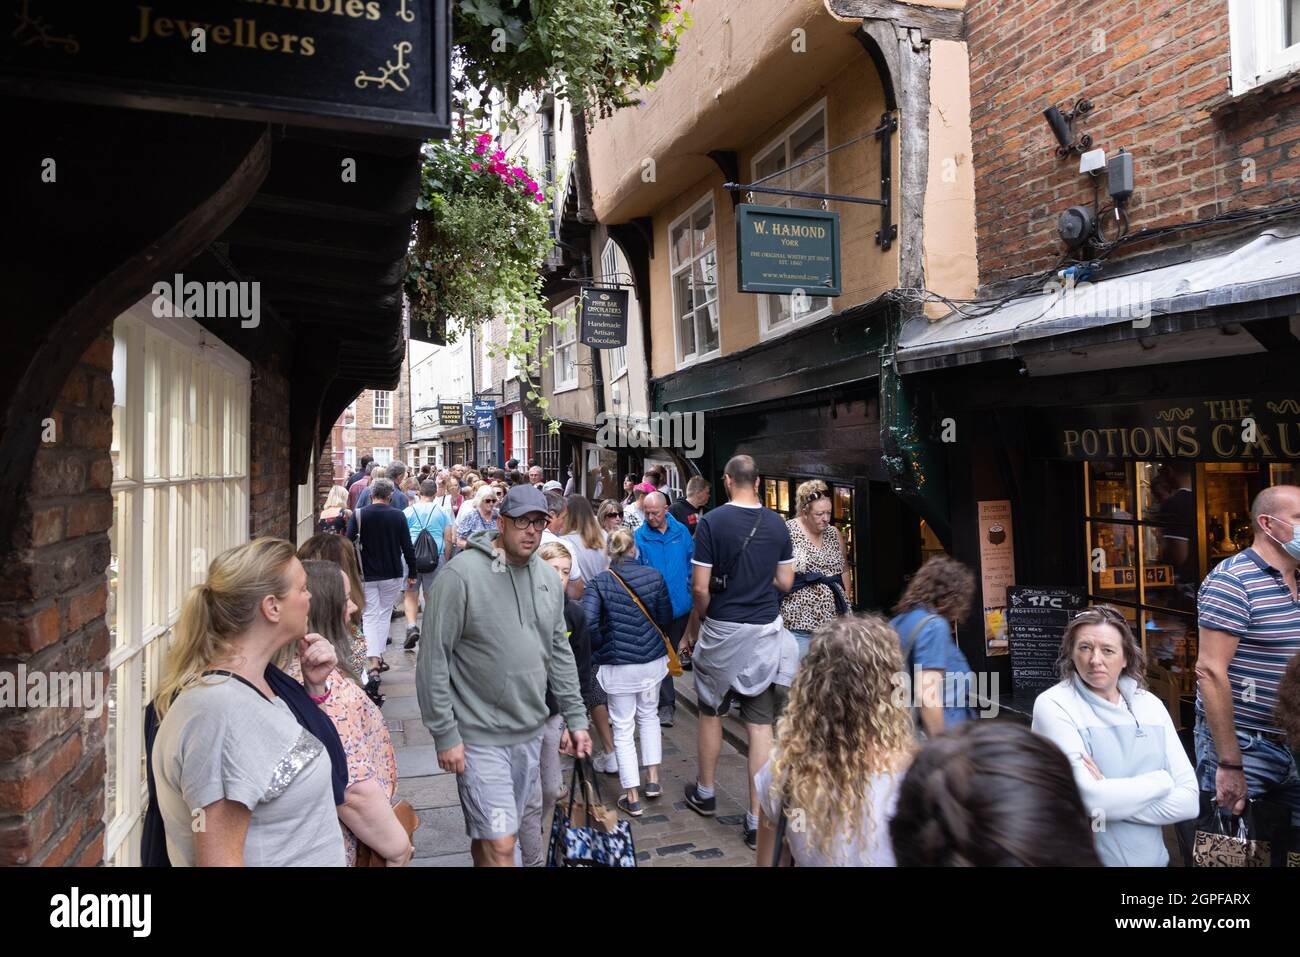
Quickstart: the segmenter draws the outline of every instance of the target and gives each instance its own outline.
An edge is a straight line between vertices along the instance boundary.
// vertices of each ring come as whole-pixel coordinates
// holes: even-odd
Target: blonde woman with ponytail
[[[296,644],[306,691],[318,706],[329,697],[326,680],[336,667],[336,654],[328,639],[306,630],[311,597],[304,568],[287,541],[261,538],[224,552],[212,562],[207,580],[188,594],[168,652],[154,708],[160,722],[151,752],[157,803],[164,824],[168,857],[175,866],[343,866],[344,844],[334,801],[332,748],[304,727],[275,687],[302,694],[272,663],[283,649]],[[332,733],[328,720],[318,713],[319,726]]]
[[[896,692],[895,678],[902,675],[902,658],[896,634],[884,619],[874,614],[838,617],[816,628],[791,688],[789,700],[777,727],[771,758],[754,778],[761,805],[757,853],[758,866],[771,866],[776,855],[776,825],[782,813],[799,825],[786,828],[783,850],[799,866],[894,866],[887,824],[894,813],[899,787],[910,762],[914,739],[907,697]]]

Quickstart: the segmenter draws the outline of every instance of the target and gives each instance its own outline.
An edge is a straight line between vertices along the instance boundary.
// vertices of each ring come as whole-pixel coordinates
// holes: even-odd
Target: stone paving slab
[[[433,744],[407,745],[399,748],[396,741],[394,745],[399,778],[442,775],[446,773],[437,765],[437,747]]]
[[[455,776],[447,774],[435,776],[426,776],[410,778],[399,778],[397,795],[399,799],[407,799],[416,810],[444,807],[460,807]]]
[[[434,808],[416,811],[422,825],[414,834],[415,857],[433,857],[456,853],[469,854],[470,840],[465,832],[465,820],[459,804],[453,807]]]
[[[433,857],[413,858],[409,866],[414,867],[473,867],[472,856],[467,851],[463,853],[443,855]]]

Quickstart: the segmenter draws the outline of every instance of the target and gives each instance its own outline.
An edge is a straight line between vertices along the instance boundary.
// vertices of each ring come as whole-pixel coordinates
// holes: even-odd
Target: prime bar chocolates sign
[[[837,296],[841,294],[839,214],[829,211],[741,204],[736,208],[739,292],[815,296]]]
[[[627,337],[629,292],[625,289],[606,287],[587,287],[582,290],[580,302],[581,318],[580,341],[593,349],[616,348],[626,345]]]
[[[446,135],[450,122],[450,23],[446,0],[111,0],[9,0],[14,14],[0,41],[0,89],[25,96],[419,138]]]

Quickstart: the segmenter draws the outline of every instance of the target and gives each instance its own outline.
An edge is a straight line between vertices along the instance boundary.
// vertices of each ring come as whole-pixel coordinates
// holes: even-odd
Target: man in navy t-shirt
[[[692,596],[700,624],[697,634],[686,634],[684,645],[696,645],[693,656],[695,684],[699,705],[698,740],[699,772],[696,783],[685,788],[687,804],[705,816],[715,813],[714,775],[721,746],[721,718],[738,699],[748,738],[750,805],[743,838],[751,848],[756,847],[759,803],[752,780],[768,761],[774,724],[780,704],[774,685],[785,644],[795,645],[781,623],[780,604],[782,594],[790,590],[794,577],[794,556],[788,527],[778,514],[761,506],[756,493],[757,475],[752,457],[738,454],[727,463],[723,476],[730,501],[700,517],[694,540]]]

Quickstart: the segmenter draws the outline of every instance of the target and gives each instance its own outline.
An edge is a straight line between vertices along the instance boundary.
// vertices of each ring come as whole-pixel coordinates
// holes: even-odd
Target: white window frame
[[[620,251],[614,240],[608,238],[601,255],[601,276],[608,281],[618,281],[617,277],[623,271],[619,269],[620,261]],[[611,384],[627,373],[627,345],[614,349],[600,350],[607,355],[609,373],[608,377]]]
[[[579,383],[577,344],[577,297],[572,297],[552,309],[552,314],[558,321],[552,326],[553,346],[553,354],[552,366],[554,378],[553,392],[558,393],[577,388]],[[562,374],[571,368],[571,376]]]
[[[386,468],[393,460],[393,447],[373,447],[371,453],[373,460],[370,467],[373,469],[374,465],[378,464]]]
[[[372,428],[379,429],[393,429],[393,392],[388,390],[373,390],[372,395]],[[381,403],[381,395],[383,399],[382,411],[384,411],[383,422],[380,421]]]
[[[529,447],[527,419],[525,413],[517,411],[512,414],[512,455],[520,464],[520,471],[526,475],[531,452]]]
[[[698,325],[696,329],[696,353],[684,354],[682,350],[676,293],[676,279],[681,273],[690,271],[695,261],[712,250],[715,258],[715,270],[718,270],[717,255],[717,209],[711,189],[703,197],[692,205],[690,209],[669,224],[666,237],[668,251],[667,256],[670,270],[669,283],[672,302],[672,318],[677,365],[679,369],[719,356],[721,352],[721,285],[715,281],[715,286],[718,290],[718,298],[714,300],[718,311],[718,348],[704,354],[698,351],[700,342]],[[679,225],[692,219],[694,215],[707,206],[712,206],[714,222],[714,240],[712,246],[702,250],[698,256],[693,251],[690,258],[674,267],[672,261],[673,252],[672,245],[673,232]],[[693,304],[692,313],[699,309],[698,305]],[[692,322],[697,321],[693,315]]]
[[[786,167],[791,163],[790,142],[792,135],[820,112],[822,116],[823,138],[828,142],[827,100],[823,98],[756,153],[751,163],[751,183],[759,178],[758,168],[761,162],[779,149],[784,149]],[[772,320],[772,294],[760,294],[758,298],[759,334],[760,341],[776,338],[830,315],[834,307],[834,301],[828,298],[826,306],[795,318],[774,326]],[[823,166],[820,183],[808,178],[799,178],[800,170],[795,170],[788,188],[824,193],[829,192],[829,160]],[[792,197],[774,196],[764,200],[767,205],[791,207]],[[790,296],[774,297],[789,300]]]
[[[125,395],[115,395],[117,469],[111,487],[115,506],[111,555],[108,675],[117,679],[112,695],[112,738],[106,744],[116,791],[105,803],[105,863],[137,867],[147,789],[143,765],[143,711],[157,687],[165,652],[189,589],[205,580],[209,563],[220,552],[248,541],[250,366],[246,360],[190,318],[155,318],[150,295],[115,319],[115,382],[123,385]]]
[[[1284,48],[1281,44],[1285,33],[1285,22],[1288,0],[1229,0],[1230,36],[1232,71],[1232,94],[1239,95],[1300,69],[1300,41]]]
[[[354,446],[345,446],[346,469],[350,475],[356,471],[358,459],[357,454],[357,448]]]

